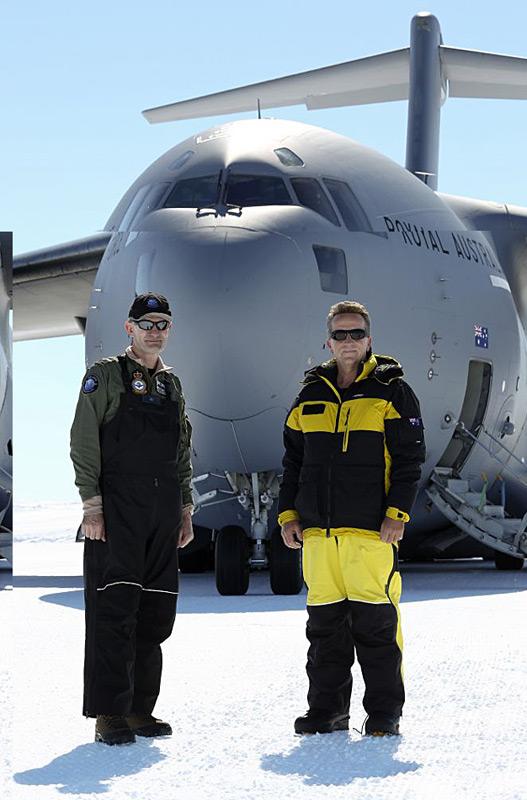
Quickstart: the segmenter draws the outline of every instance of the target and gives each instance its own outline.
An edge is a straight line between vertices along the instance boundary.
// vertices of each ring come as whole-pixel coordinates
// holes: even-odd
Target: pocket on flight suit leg
[[[307,605],[322,605],[343,601],[346,597],[346,591],[340,567],[338,550],[339,546],[335,536],[326,537],[324,534],[308,533],[303,536],[303,569],[304,579],[308,588]]]
[[[340,538],[341,544],[340,554],[341,566],[348,599],[375,604],[396,604],[400,596],[400,577],[395,571],[397,564],[397,549],[388,543],[382,542],[376,533],[365,533],[354,532]],[[397,595],[397,580],[393,580],[397,574],[399,590]]]

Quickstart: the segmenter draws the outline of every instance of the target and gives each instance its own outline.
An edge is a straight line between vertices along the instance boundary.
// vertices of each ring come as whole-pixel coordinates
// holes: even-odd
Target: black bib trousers
[[[177,456],[180,433],[178,402],[170,399],[169,385],[165,383],[167,397],[134,394],[124,357],[119,357],[125,389],[117,413],[100,431],[102,467],[101,485],[107,542],[86,539],[84,554],[86,633],[83,714],[88,717],[106,714],[152,713],[159,693],[162,666],[161,643],[170,636],[175,619],[178,588],[178,533],[181,522],[181,491],[177,475]]]

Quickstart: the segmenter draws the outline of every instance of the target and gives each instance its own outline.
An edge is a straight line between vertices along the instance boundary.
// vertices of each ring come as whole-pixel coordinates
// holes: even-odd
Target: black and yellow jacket
[[[402,378],[404,374],[400,364],[391,356],[371,355],[362,365],[362,370],[348,389],[339,389],[337,385],[337,367],[334,359],[306,372],[302,389],[287,417],[284,430],[285,452],[278,510],[280,524],[299,518],[304,529],[311,528],[324,530],[350,528],[378,531],[385,516],[408,521],[416,493],[425,451],[423,427],[418,400],[411,388]]]

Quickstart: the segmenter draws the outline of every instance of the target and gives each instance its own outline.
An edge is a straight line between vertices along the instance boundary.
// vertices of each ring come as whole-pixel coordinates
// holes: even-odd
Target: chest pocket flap
[[[301,428],[304,433],[317,432],[334,432],[337,410],[337,404],[326,402],[309,401],[301,404],[300,424]]]

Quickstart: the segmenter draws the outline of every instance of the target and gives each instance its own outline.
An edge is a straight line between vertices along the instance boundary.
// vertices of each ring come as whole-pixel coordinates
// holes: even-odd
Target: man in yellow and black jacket
[[[286,420],[284,432],[285,453],[279,503],[279,521],[286,546],[303,549],[304,578],[308,587],[307,608],[308,612],[307,637],[310,643],[306,670],[309,678],[308,713],[295,721],[296,733],[324,733],[348,728],[352,682],[351,669],[356,652],[365,682],[366,735],[398,734],[404,698],[402,671],[402,639],[398,606],[401,590],[397,542],[402,538],[415,498],[425,451],[423,427],[418,400],[404,379],[401,365],[392,357],[371,354],[370,318],[364,305],[346,300],[331,307],[328,319],[328,345],[335,358],[307,372],[301,390]]]

